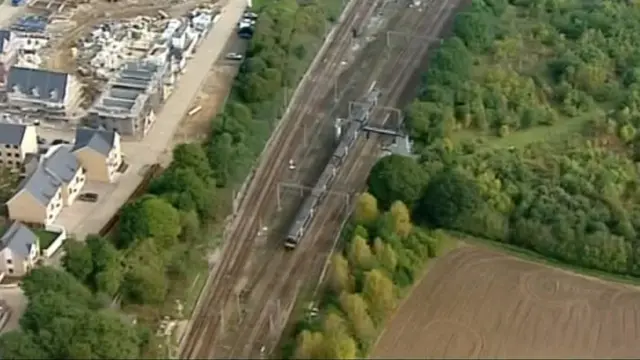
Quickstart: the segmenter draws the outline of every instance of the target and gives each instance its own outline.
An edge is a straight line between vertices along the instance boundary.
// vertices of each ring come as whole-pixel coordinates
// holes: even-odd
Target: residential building
[[[63,205],[69,206],[75,201],[86,181],[86,172],[78,160],[73,153],[71,145],[56,145],[48,150],[41,161],[41,165],[49,175],[57,180],[61,185]]]
[[[7,98],[9,107],[29,112],[38,112],[49,118],[62,120],[74,118],[82,97],[81,86],[75,77],[69,74],[41,69],[13,66],[9,71],[6,84]]]
[[[127,63],[108,83],[105,90],[98,98],[89,111],[85,120],[85,124],[94,128],[103,128],[109,131],[114,131],[124,136],[144,137],[148,132],[155,121],[156,112],[165,99],[164,86],[164,80],[167,74],[168,62],[150,61],[144,60]]]
[[[6,82],[9,70],[14,64],[17,58],[17,48],[14,34],[8,30],[0,29],[0,87],[4,86]]]
[[[20,171],[28,154],[38,154],[37,134],[35,126],[11,123],[0,122],[0,167],[11,169],[15,171]]]
[[[26,275],[31,269],[35,267],[37,259],[40,254],[39,239],[35,233],[27,227],[18,221],[14,221],[11,225],[0,238],[0,273],[4,273],[10,276],[20,277]]]
[[[30,224],[42,224],[47,225],[52,224],[59,214],[63,207],[62,190],[61,182],[53,177],[40,165],[31,175],[26,178],[19,184],[18,191],[6,203],[10,219],[19,221]]]
[[[86,169],[87,179],[92,181],[111,182],[115,181],[117,172],[123,161],[120,142],[120,137],[118,133],[114,131],[108,131],[103,129],[81,128],[77,128],[75,135],[75,142],[72,150],[82,167]]]
[[[48,150],[42,157],[36,169],[19,184],[18,190],[7,203],[9,218],[30,224],[48,225],[53,223],[64,206],[70,206],[78,196],[86,181],[85,171],[72,152],[71,146],[63,145],[56,145]]]

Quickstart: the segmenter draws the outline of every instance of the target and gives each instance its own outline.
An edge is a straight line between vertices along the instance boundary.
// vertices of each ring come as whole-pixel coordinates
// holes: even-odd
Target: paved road
[[[246,0],[230,0],[222,9],[222,16],[188,64],[186,73],[182,76],[177,86],[159,114],[156,122],[146,137],[141,141],[124,142],[123,146],[130,168],[121,178],[117,188],[98,202],[91,212],[78,216],[67,216],[61,215],[59,223],[64,226],[79,239],[83,239],[87,234],[98,232],[126,201],[142,180],[145,168],[154,163],[164,154],[182,118],[188,110],[200,87],[205,78],[203,74],[207,73],[219,57],[231,35],[246,6]]]

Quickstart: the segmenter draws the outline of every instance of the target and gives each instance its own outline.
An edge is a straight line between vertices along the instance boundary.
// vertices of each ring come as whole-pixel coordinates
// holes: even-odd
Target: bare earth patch
[[[203,141],[209,134],[212,118],[221,110],[228,95],[234,78],[237,73],[237,66],[221,64],[215,64],[207,74],[202,74],[207,77],[196,98],[192,103],[190,110],[200,107],[199,111],[192,115],[186,115],[176,133],[174,140],[175,143],[179,143],[193,141]]]
[[[525,261],[493,251],[469,246],[458,249],[437,261],[427,275],[417,286],[390,322],[373,352],[372,358],[604,358],[640,358],[640,291],[633,287],[589,278]]]

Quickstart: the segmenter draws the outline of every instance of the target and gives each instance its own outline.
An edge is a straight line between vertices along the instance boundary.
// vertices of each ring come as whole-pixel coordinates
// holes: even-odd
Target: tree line
[[[640,137],[636,132],[640,122],[638,70],[640,66],[640,9],[634,1],[522,0],[478,0],[457,16],[452,37],[446,40],[431,59],[418,96],[407,109],[409,130],[416,145],[418,159],[387,157],[376,164],[369,177],[370,192],[385,205],[399,199],[411,207],[413,217],[421,224],[455,230],[532,250],[567,263],[618,274],[640,276],[640,194],[638,165]]]
[[[173,160],[160,176],[152,181],[147,194],[121,208],[119,225],[114,234],[107,237],[88,236],[84,243],[69,240],[66,244],[62,270],[47,268],[36,269],[24,279],[22,286],[29,301],[25,315],[21,320],[21,330],[10,332],[0,337],[3,358],[19,359],[134,358],[142,356],[154,357],[167,355],[155,353],[158,341],[150,329],[163,315],[177,316],[175,307],[164,305],[178,299],[183,301],[196,272],[208,268],[204,256],[211,244],[212,224],[220,222],[227,214],[225,198],[247,175],[285,107],[285,94],[290,95],[322,42],[328,23],[336,19],[342,8],[341,0],[313,1],[300,5],[294,0],[283,0],[276,2],[268,2],[253,10],[259,14],[254,35],[224,111],[213,120],[209,139],[203,144],[180,144],[173,151]],[[120,312],[108,309],[114,297],[119,299],[126,311],[135,313],[138,321],[134,323]]]
[[[295,341],[291,342],[284,353],[291,359],[352,359],[367,356],[387,318],[396,307],[404,289],[412,283],[425,264],[427,259],[439,255],[443,248],[443,237],[436,233],[427,232],[414,226],[411,221],[409,208],[400,201],[393,202],[387,212],[379,213],[377,198],[366,192],[358,198],[352,221],[343,234],[347,241],[343,251],[332,257],[327,277],[326,290],[319,304],[319,315],[308,316],[297,325]]]

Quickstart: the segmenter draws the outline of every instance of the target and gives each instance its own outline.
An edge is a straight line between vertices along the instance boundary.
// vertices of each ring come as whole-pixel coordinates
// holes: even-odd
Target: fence
[[[53,225],[48,225],[44,227],[46,231],[59,234],[50,245],[46,249],[42,249],[42,255],[46,258],[50,258],[62,245],[67,238],[67,233],[65,228],[61,226]]]

